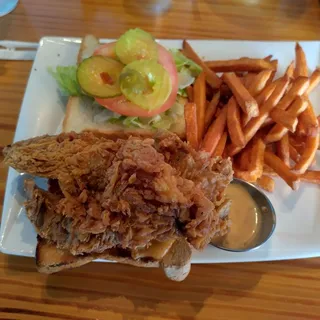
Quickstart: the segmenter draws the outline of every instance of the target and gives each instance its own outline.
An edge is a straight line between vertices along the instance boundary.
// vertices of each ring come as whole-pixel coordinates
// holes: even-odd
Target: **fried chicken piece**
[[[57,244],[57,248],[66,249],[73,254],[100,252],[113,247],[128,249],[149,246],[153,240],[161,241],[180,236],[185,237],[194,248],[200,249],[205,247],[213,236],[226,233],[228,226],[228,217],[219,207],[224,199],[224,192],[232,177],[231,161],[219,158],[210,159],[207,154],[195,152],[175,135],[165,133],[157,135],[152,139],[133,137],[126,139],[111,140],[106,137],[98,136],[91,132],[84,132],[79,134],[71,133],[54,136],[44,136],[16,143],[4,149],[5,163],[20,171],[48,178],[58,182],[46,192],[29,183],[29,190],[32,196],[26,203],[27,214],[40,236]]]

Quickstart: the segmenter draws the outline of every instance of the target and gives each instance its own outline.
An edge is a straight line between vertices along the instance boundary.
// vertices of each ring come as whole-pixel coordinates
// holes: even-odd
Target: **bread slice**
[[[91,99],[87,97],[70,97],[67,105],[65,117],[62,126],[63,132],[67,132],[74,131],[78,133],[85,130],[96,131],[109,135],[110,134],[114,134],[119,137],[133,135],[146,136],[150,136],[154,133],[152,131],[135,128],[127,128],[121,125],[114,124],[96,120],[102,112],[108,113],[108,110],[101,110],[101,107],[93,104]]]
[[[81,43],[80,48],[77,59],[77,63],[79,64],[85,59],[92,56],[94,52],[94,51],[99,45],[99,39],[92,35],[85,35]]]
[[[84,255],[73,256],[72,254],[65,250],[57,249],[55,245],[38,236],[38,242],[36,250],[36,263],[38,271],[46,274],[50,274],[69,269],[72,269],[87,264],[96,259],[103,259],[131,265],[138,267],[162,267],[167,277],[172,280],[177,281],[181,281],[185,279],[189,273],[191,265],[191,250],[190,246],[185,239],[181,238],[175,241],[167,253],[161,261],[146,258],[133,260],[127,251],[118,249],[110,249],[100,254]]]
[[[105,134],[113,133],[118,134],[119,137],[123,135],[129,136],[130,134],[142,136],[151,136],[155,132],[152,130],[148,130],[137,128],[128,128],[121,125],[103,122],[96,120],[102,112],[110,112],[107,110],[101,110],[101,107],[93,104],[91,99],[87,97],[70,97],[67,105],[65,117],[63,121],[62,128],[63,132],[68,132],[72,131],[79,132],[86,130],[98,131]],[[180,138],[184,138],[185,134],[185,122],[183,114],[179,119],[170,129],[170,131],[177,134]]]
[[[61,250],[56,247],[53,243],[50,243],[46,240],[38,236],[38,242],[36,250],[36,262],[37,268],[39,272],[49,274],[58,272],[64,270],[75,268],[87,264],[92,261],[98,259],[103,259],[121,263],[128,264],[139,267],[159,267],[159,261],[155,261],[151,259],[141,259],[133,260],[127,251],[118,249],[109,249],[102,253],[98,254],[84,255],[80,255],[74,256],[69,252],[65,250]]]
[[[65,132],[73,131],[78,132],[85,130],[93,130],[102,132],[107,134],[111,132],[122,134],[128,135],[132,134],[137,135],[148,136],[152,135],[153,130],[148,130],[136,128],[128,128],[121,125],[113,124],[98,120],[100,114],[104,112],[105,116],[109,112],[111,116],[110,111],[92,103],[92,99],[85,97],[70,97],[67,104],[65,117],[63,121],[62,130]],[[77,60],[78,64],[84,59],[91,56],[96,48],[99,44],[99,40],[95,37],[91,35],[86,35],[83,39],[80,48]],[[177,134],[181,138],[185,138],[185,122],[184,117],[182,114],[177,121],[171,126],[170,131]],[[185,105],[186,99],[180,97],[182,105]]]
[[[55,273],[59,271],[79,267],[88,263],[95,259],[93,256],[82,256],[80,257],[74,256],[67,252],[62,250],[57,249],[55,245],[49,243],[43,239],[38,236],[38,242],[36,250],[36,265],[39,272],[47,274]]]

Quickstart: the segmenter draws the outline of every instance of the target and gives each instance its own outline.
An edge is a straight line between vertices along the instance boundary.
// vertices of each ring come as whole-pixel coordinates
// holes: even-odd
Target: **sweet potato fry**
[[[289,150],[290,158],[296,163],[298,163],[300,160],[300,155],[296,149],[295,147],[290,144],[289,146]]]
[[[301,113],[305,111],[308,106],[308,99],[304,96],[297,96],[293,103],[290,106],[287,110],[287,113],[294,114],[295,116],[299,116]]]
[[[302,48],[299,43],[296,43],[295,50],[295,60],[296,64],[294,72],[294,77],[296,78],[300,76],[307,77],[308,77],[308,70],[306,58],[305,54]]]
[[[301,181],[302,181],[315,184],[320,184],[320,171],[315,171],[307,170],[305,173],[300,176]]]
[[[293,79],[294,75],[294,71],[295,67],[294,65],[294,61],[291,61],[291,62],[287,68],[285,73],[289,78]]]
[[[270,77],[267,82],[267,84],[270,84],[273,80],[277,71],[278,65],[278,60],[271,60],[270,62],[272,65],[272,72]]]
[[[299,121],[303,127],[305,131],[306,135],[310,136],[314,136],[318,134],[318,129],[319,125],[318,120],[316,116],[312,105],[310,100],[308,100],[308,105],[305,111],[301,113],[301,115],[299,117]]]
[[[277,149],[277,155],[289,168],[290,166],[290,162],[289,143],[289,138],[288,134],[287,134],[283,136],[283,138],[278,141],[276,145]]]
[[[278,174],[271,168],[265,164],[264,163],[263,175],[266,175],[272,177],[270,176],[274,177],[278,177]]]
[[[196,150],[198,149],[199,145],[198,131],[197,122],[197,108],[195,103],[189,102],[187,103],[186,103],[184,112],[186,127],[186,137],[189,144]]]
[[[296,136],[300,137],[304,137],[306,136],[306,132],[304,127],[301,121],[299,120],[301,119],[298,119],[298,123],[295,133]]]
[[[297,96],[301,96],[305,93],[309,86],[309,79],[305,77],[298,77],[293,83],[291,87],[287,93],[284,96],[279,103],[277,107],[280,109],[286,110],[294,100]]]
[[[255,140],[246,147],[239,156],[237,163],[234,167],[235,177],[245,180],[249,182],[253,182],[257,181],[257,179],[261,177],[263,173],[264,163],[264,159],[265,145],[262,139],[253,139]]]
[[[239,147],[241,147],[245,145],[245,141],[243,131],[241,127],[240,118],[240,113],[239,106],[233,96],[229,101],[227,107],[227,122],[228,130],[230,137],[231,140],[233,144]]]
[[[219,104],[215,114],[215,118],[218,118],[220,114],[222,109],[224,108],[222,107],[220,107]]]
[[[311,75],[309,81],[309,86],[307,90],[306,89],[306,94],[309,95],[320,82],[320,70],[318,67]]]
[[[246,80],[243,84],[248,90],[251,95],[255,97],[258,104],[259,105],[267,99],[271,94],[275,87],[275,84],[273,87],[271,86],[267,89],[266,85],[272,73],[272,70],[264,70],[259,73],[248,79],[247,78],[249,76],[246,76]],[[250,121],[251,117],[251,116],[245,113],[244,112],[242,119],[242,125],[245,126]]]
[[[224,152],[227,139],[227,134],[228,133],[224,132],[221,137],[218,143],[216,148],[213,153],[212,157],[222,156],[223,152]]]
[[[205,75],[203,71],[197,78],[195,81],[193,89],[194,97],[194,101],[196,105],[197,109],[197,119],[198,135],[199,143],[201,142],[204,132],[205,121],[206,99],[206,92],[205,79]]]
[[[251,153],[249,171],[251,171],[255,173],[256,179],[262,176],[263,172],[264,159],[264,155],[266,146],[262,139],[254,139],[252,147],[252,151]]]
[[[194,101],[193,92],[193,88],[192,86],[188,86],[186,89],[187,94],[188,98],[189,103],[190,102],[193,102]]]
[[[261,177],[257,179],[256,184],[261,188],[269,192],[273,192],[274,190],[275,184],[274,180],[270,177],[266,175],[262,175]]]
[[[211,155],[212,155],[215,150],[220,139],[224,131],[226,126],[227,114],[227,109],[225,105],[221,111],[219,115],[215,120],[210,126],[203,140],[201,149],[207,152]]]
[[[267,56],[262,60],[268,61],[271,61],[273,56],[274,55],[269,55]]]
[[[263,128],[269,126],[273,125],[274,123],[273,119],[270,117],[268,117],[265,121],[261,127]]]
[[[241,119],[242,124],[242,128],[243,126],[244,128],[251,119],[251,117],[246,114],[243,114],[242,117],[242,121]]]
[[[255,139],[260,138],[258,139],[262,139],[264,142],[264,140],[271,127],[272,126],[267,126],[269,127],[262,127],[258,130],[254,136]],[[268,149],[269,148],[273,145],[269,144],[271,145],[268,145]]]
[[[282,97],[289,83],[289,78],[285,76],[277,83],[276,87],[271,95],[268,100],[264,103],[260,109],[260,114],[256,117],[250,120],[246,127],[244,129],[244,133],[246,144],[250,141],[260,128],[267,118],[271,110],[277,105],[279,101]],[[229,153],[231,156],[236,154],[242,149],[232,144],[229,149]]]
[[[273,70],[263,70],[253,77],[248,82],[248,86],[247,88],[249,92],[252,96],[255,96],[259,94],[265,87],[267,82],[271,75],[272,71]]]
[[[266,150],[270,152],[275,153],[276,151],[275,144],[270,143],[272,144],[267,144],[266,146]]]
[[[244,171],[248,171],[249,170],[251,154],[252,150],[251,146],[247,145],[238,156],[238,162],[240,170]]]
[[[297,150],[299,154],[302,154],[305,148],[305,141],[306,137],[299,137],[295,135],[290,135],[289,138],[289,143]]]
[[[259,114],[259,110],[258,105],[256,101],[250,94],[246,88],[243,85],[239,79],[235,74],[236,73],[230,72],[232,73],[226,73],[223,75],[223,79],[227,84],[231,90],[235,97],[235,98],[240,106],[244,112],[252,117],[254,117],[258,115]]]
[[[318,133],[315,137],[309,136],[306,139],[306,143],[304,151],[301,155],[300,159],[296,164],[293,170],[294,172],[298,174],[302,174],[306,172],[309,167],[312,163],[316,153],[319,143],[319,135]]]
[[[271,117],[276,123],[281,125],[287,128],[289,131],[294,132],[296,128],[298,121],[297,117],[296,115],[285,111],[276,107],[271,111],[270,115]]]
[[[268,84],[266,86],[255,98],[259,106],[261,106],[271,95],[275,89],[277,85],[278,81],[275,81]]]
[[[183,42],[183,53],[189,58],[201,66],[206,77],[206,80],[210,86],[214,89],[215,89],[219,88],[222,83],[221,79],[217,76],[215,72],[209,68],[207,64],[205,64],[202,60],[196,53],[191,46],[185,39]]]
[[[234,167],[234,175],[236,178],[244,180],[248,182],[252,183],[256,182],[257,178],[254,172],[250,171],[245,171],[238,169],[240,168]]]
[[[244,86],[248,89],[248,87],[249,87],[251,83],[257,75],[257,73],[247,73],[246,75],[241,78],[239,78]],[[239,77],[237,73],[234,73],[238,76],[236,77]]]
[[[229,60],[223,60],[207,61],[206,63],[208,67],[212,70],[216,72],[257,72],[268,69],[273,69],[274,67],[271,62],[268,61],[263,59],[239,58],[241,59]]]
[[[265,142],[268,143],[278,141],[288,132],[288,128],[287,128],[282,125],[278,123],[272,128],[268,134],[265,139]],[[303,97],[298,96],[286,112],[297,117],[307,108],[308,104],[308,100]]]
[[[268,151],[265,151],[264,158],[265,163],[277,173],[293,190],[297,190],[297,189],[299,185],[299,176],[291,172],[290,170],[281,159],[272,153]]]
[[[205,114],[205,131],[206,131],[213,119],[214,114],[215,115],[220,98],[220,91],[218,91],[213,97],[208,106],[207,107]]]

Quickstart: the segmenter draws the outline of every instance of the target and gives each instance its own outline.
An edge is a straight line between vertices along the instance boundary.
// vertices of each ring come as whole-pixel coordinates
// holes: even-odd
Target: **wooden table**
[[[294,261],[238,264],[194,265],[190,276],[182,283],[173,283],[165,279],[160,270],[140,269],[122,265],[94,263],[78,269],[51,276],[36,273],[33,259],[0,255],[0,319],[110,319],[119,320],[148,319],[250,319],[320,319],[320,258]],[[21,0],[14,12],[0,19],[0,39],[38,41],[43,35],[70,36],[80,36],[90,32],[100,37],[116,37],[129,28],[139,26],[161,38],[195,38],[320,40],[320,6],[318,1],[289,0],[273,1],[182,0],[174,1],[170,11],[160,16],[146,16],[137,5],[143,0],[54,0]],[[0,147],[12,141],[22,99],[32,62],[10,62],[0,61]],[[2,166],[0,170],[0,204],[3,200],[7,169]]]

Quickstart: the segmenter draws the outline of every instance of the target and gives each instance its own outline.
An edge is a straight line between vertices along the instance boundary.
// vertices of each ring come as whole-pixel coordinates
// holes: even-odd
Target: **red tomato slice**
[[[172,89],[171,93],[165,103],[159,108],[155,110],[147,110],[143,109],[139,106],[127,100],[125,96],[120,96],[112,98],[100,99],[102,98],[94,98],[98,103],[114,112],[127,116],[150,117],[156,115],[165,111],[169,109],[175,102],[177,94],[178,88],[178,76],[176,68],[175,63],[171,54],[162,46],[158,43],[159,57],[159,62],[168,72],[170,76],[172,85]],[[95,50],[94,55],[101,55],[110,57],[114,57],[114,50],[115,42],[105,44],[99,47]]]

